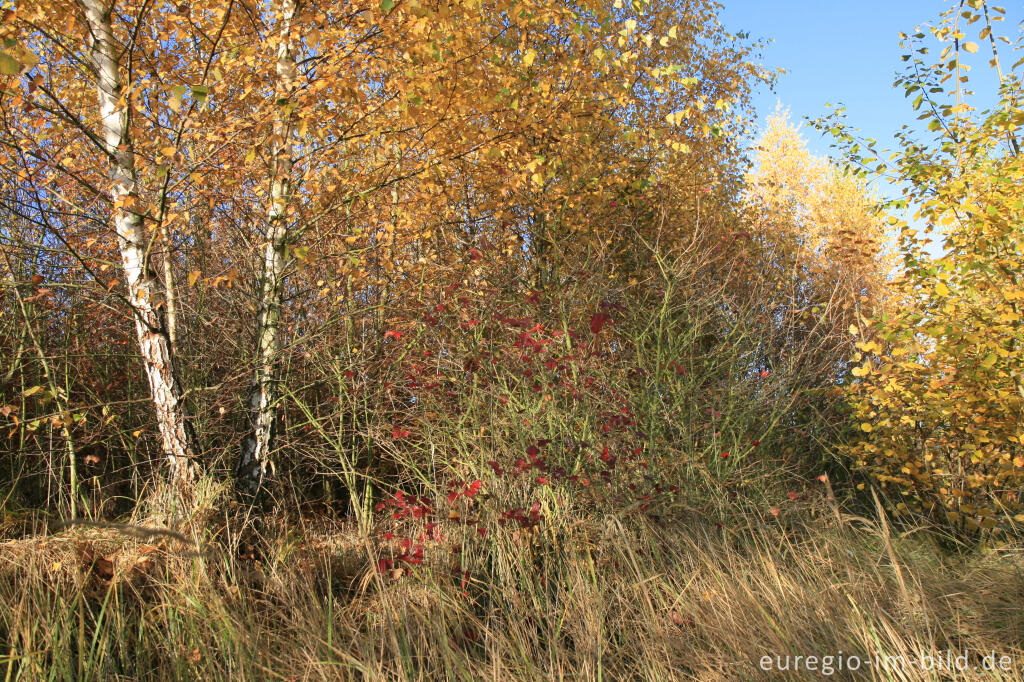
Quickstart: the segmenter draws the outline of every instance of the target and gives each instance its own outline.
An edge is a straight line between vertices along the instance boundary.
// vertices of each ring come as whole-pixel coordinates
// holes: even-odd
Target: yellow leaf
[[[159,150],[162,155],[169,158],[174,156],[177,150],[174,146],[165,146]]]
[[[855,336],[859,335],[859,331],[856,325],[851,324],[848,330],[850,334]]]
[[[851,371],[852,374],[857,377],[862,377],[868,375],[871,371],[871,364],[866,362],[862,365],[853,368]]]
[[[537,51],[533,49],[529,49],[525,54],[522,61],[523,65],[529,67],[534,61],[537,55]]]
[[[189,273],[188,278],[188,283],[189,287],[193,287],[201,275],[201,272],[197,270],[198,271],[193,271]]]
[[[966,42],[962,44],[964,49],[965,50],[970,53],[976,53],[978,50],[978,45],[973,42]]]
[[[946,284],[940,281],[936,284],[935,289],[936,294],[941,297],[945,297],[949,295],[950,291]]]
[[[867,433],[869,433],[873,431],[873,427],[870,423],[866,422],[865,422],[860,425],[861,430]]]

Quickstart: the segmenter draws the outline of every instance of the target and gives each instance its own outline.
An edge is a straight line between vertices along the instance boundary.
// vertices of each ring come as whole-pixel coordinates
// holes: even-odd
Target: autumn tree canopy
[[[282,399],[281,369],[326,329],[347,329],[348,352],[376,350],[402,300],[459,277],[486,251],[503,254],[502,271],[536,288],[553,287],[597,253],[625,249],[622,236],[639,225],[625,217],[647,193],[656,194],[675,211],[732,200],[741,181],[741,151],[735,141],[749,123],[748,93],[766,75],[752,60],[754,46],[724,32],[710,3],[441,3],[221,2],[181,4],[57,0],[5,10],[3,155],[8,191],[4,198],[10,275],[20,282],[46,271],[46,306],[77,326],[112,313],[135,320],[135,343],[114,323],[93,344],[136,352],[146,373],[163,455],[183,481],[194,475],[212,441],[240,439],[239,480],[253,493],[266,473]],[[64,429],[72,422],[101,440],[100,426],[116,426],[118,413],[93,415],[112,384],[88,388],[51,378],[42,389],[64,406],[49,426]],[[669,232],[645,238],[678,239],[681,222]],[[472,281],[485,284],[495,275],[477,269]]]

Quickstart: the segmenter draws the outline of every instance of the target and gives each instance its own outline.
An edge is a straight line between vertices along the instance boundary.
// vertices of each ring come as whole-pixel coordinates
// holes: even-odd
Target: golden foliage
[[[893,171],[907,184],[907,198],[927,227],[923,234],[895,216],[889,220],[900,232],[904,271],[895,284],[892,309],[859,330],[857,363],[849,389],[854,421],[864,434],[848,451],[860,466],[901,496],[900,509],[920,509],[966,532],[994,528],[1024,510],[1020,496],[1024,481],[1024,333],[1020,324],[1024,293],[1024,206],[1019,189],[1024,173],[1014,129],[1024,120],[1019,98],[1020,74],[1002,74],[994,40],[992,44],[992,79],[1001,84],[997,107],[980,113],[966,103],[966,71],[960,59],[966,27],[978,23],[990,35],[989,7],[978,1],[961,14],[950,12],[932,33],[943,48],[943,62],[927,66],[915,58],[911,75],[900,81],[917,107],[928,104],[924,119],[938,140],[927,145],[904,137]],[[925,247],[930,233],[941,235],[943,254],[933,257]]]

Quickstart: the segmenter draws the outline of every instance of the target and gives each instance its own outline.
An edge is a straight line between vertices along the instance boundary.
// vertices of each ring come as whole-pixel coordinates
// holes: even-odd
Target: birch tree
[[[136,207],[139,201],[139,190],[134,158],[134,148],[130,128],[130,109],[126,103],[119,62],[120,49],[115,41],[110,19],[113,8],[100,0],[82,0],[88,25],[89,55],[94,72],[102,139],[109,159],[110,197],[112,208],[111,219],[117,235],[122,265],[141,355],[154,406],[163,449],[171,468],[172,478],[184,482],[192,478],[195,456],[195,438],[188,421],[180,384],[176,375],[174,358],[158,279],[150,263],[145,229]]]
[[[277,50],[275,98],[278,114],[273,126],[272,143],[271,182],[262,247],[262,273],[259,283],[259,309],[256,324],[256,367],[247,399],[249,430],[242,441],[238,470],[238,482],[241,490],[250,496],[258,494],[269,461],[277,399],[275,365],[279,342],[278,328],[286,263],[286,248],[289,235],[288,222],[288,206],[292,191],[293,141],[292,98],[297,84],[296,45],[293,28],[298,3],[294,0],[280,0],[278,10],[280,29]]]
[[[85,282],[121,301],[130,315],[141,362],[154,412],[161,451],[176,482],[186,484],[194,477],[198,447],[185,402],[173,340],[174,248],[169,227],[177,218],[167,210],[175,201],[170,190],[171,167],[192,111],[182,112],[166,82],[194,76],[187,73],[197,62],[209,68],[221,36],[216,26],[193,26],[190,30],[213,37],[200,44],[173,23],[181,19],[151,4],[102,0],[45,0],[4,11],[4,42],[19,56],[15,64],[6,63],[3,132],[6,160],[16,163],[16,189],[29,200],[4,201],[4,209],[39,226],[68,257]],[[123,288],[103,272],[114,263],[97,261],[97,256],[108,254],[118,261]],[[182,45],[197,45],[194,58],[169,54]]]

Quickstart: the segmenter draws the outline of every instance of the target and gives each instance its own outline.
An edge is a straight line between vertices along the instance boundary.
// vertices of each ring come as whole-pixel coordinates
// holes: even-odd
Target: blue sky
[[[719,17],[729,32],[745,31],[753,38],[772,39],[763,52],[761,63],[769,69],[783,68],[788,72],[779,76],[774,93],[762,88],[754,100],[761,120],[775,111],[778,101],[789,110],[794,123],[828,114],[826,103],[845,105],[848,124],[858,129],[862,136],[877,139],[881,148],[894,148],[893,135],[905,124],[916,124],[916,115],[902,90],[892,87],[895,76],[902,68],[899,32],[912,33],[916,27],[939,23],[941,13],[952,5],[946,0],[722,0],[724,6]],[[971,87],[979,93],[975,103],[994,103],[997,84],[986,63],[991,53],[983,42],[980,51],[972,57]],[[1022,8],[1006,1],[1006,20],[994,25],[996,33],[1017,39]],[[801,128],[811,152],[819,156],[839,154],[830,148],[831,141],[806,124]],[[884,195],[897,196],[897,188],[876,186],[874,190]],[[968,29],[969,39],[976,41],[980,23]],[[1002,59],[1007,60],[1011,52],[1003,46]],[[936,45],[929,34],[924,44]],[[930,250],[938,253],[938,244],[933,244]],[[925,59],[936,57],[937,49]]]
[[[790,109],[794,123],[806,116],[816,117],[827,113],[826,102],[845,104],[851,124],[885,145],[900,126],[915,116],[902,92],[892,87],[895,72],[902,67],[898,33],[912,31],[916,25],[934,21],[949,4],[935,0],[722,0],[724,5],[721,15],[725,27],[732,32],[746,31],[756,38],[775,39],[765,48],[762,63],[769,68],[784,68],[788,72],[779,77],[775,94],[764,90],[757,95],[756,104],[762,118],[775,110],[777,100]],[[829,153],[829,141],[805,126],[810,149],[819,156]]]
[[[762,118],[775,111],[777,101],[790,110],[794,122],[827,114],[826,103],[846,105],[849,123],[888,147],[894,133],[905,123],[913,123],[916,115],[902,91],[892,88],[894,75],[903,68],[898,33],[912,33],[916,26],[938,23],[942,12],[953,5],[949,0],[724,0],[720,17],[730,32],[746,31],[754,38],[773,39],[766,47],[761,62],[770,69],[783,68],[788,72],[780,76],[774,93],[763,88],[754,101]],[[963,55],[973,63],[972,87],[990,103],[994,102],[995,82],[986,64],[991,52],[983,41],[976,56]],[[995,25],[996,33],[1018,38],[1022,8],[1006,1],[1006,20]],[[803,131],[814,154],[829,154],[829,140],[806,126]],[[1005,69],[1013,61],[1006,46],[1001,49]],[[968,29],[969,40],[976,40],[979,23]],[[929,37],[924,44],[936,45]]]

